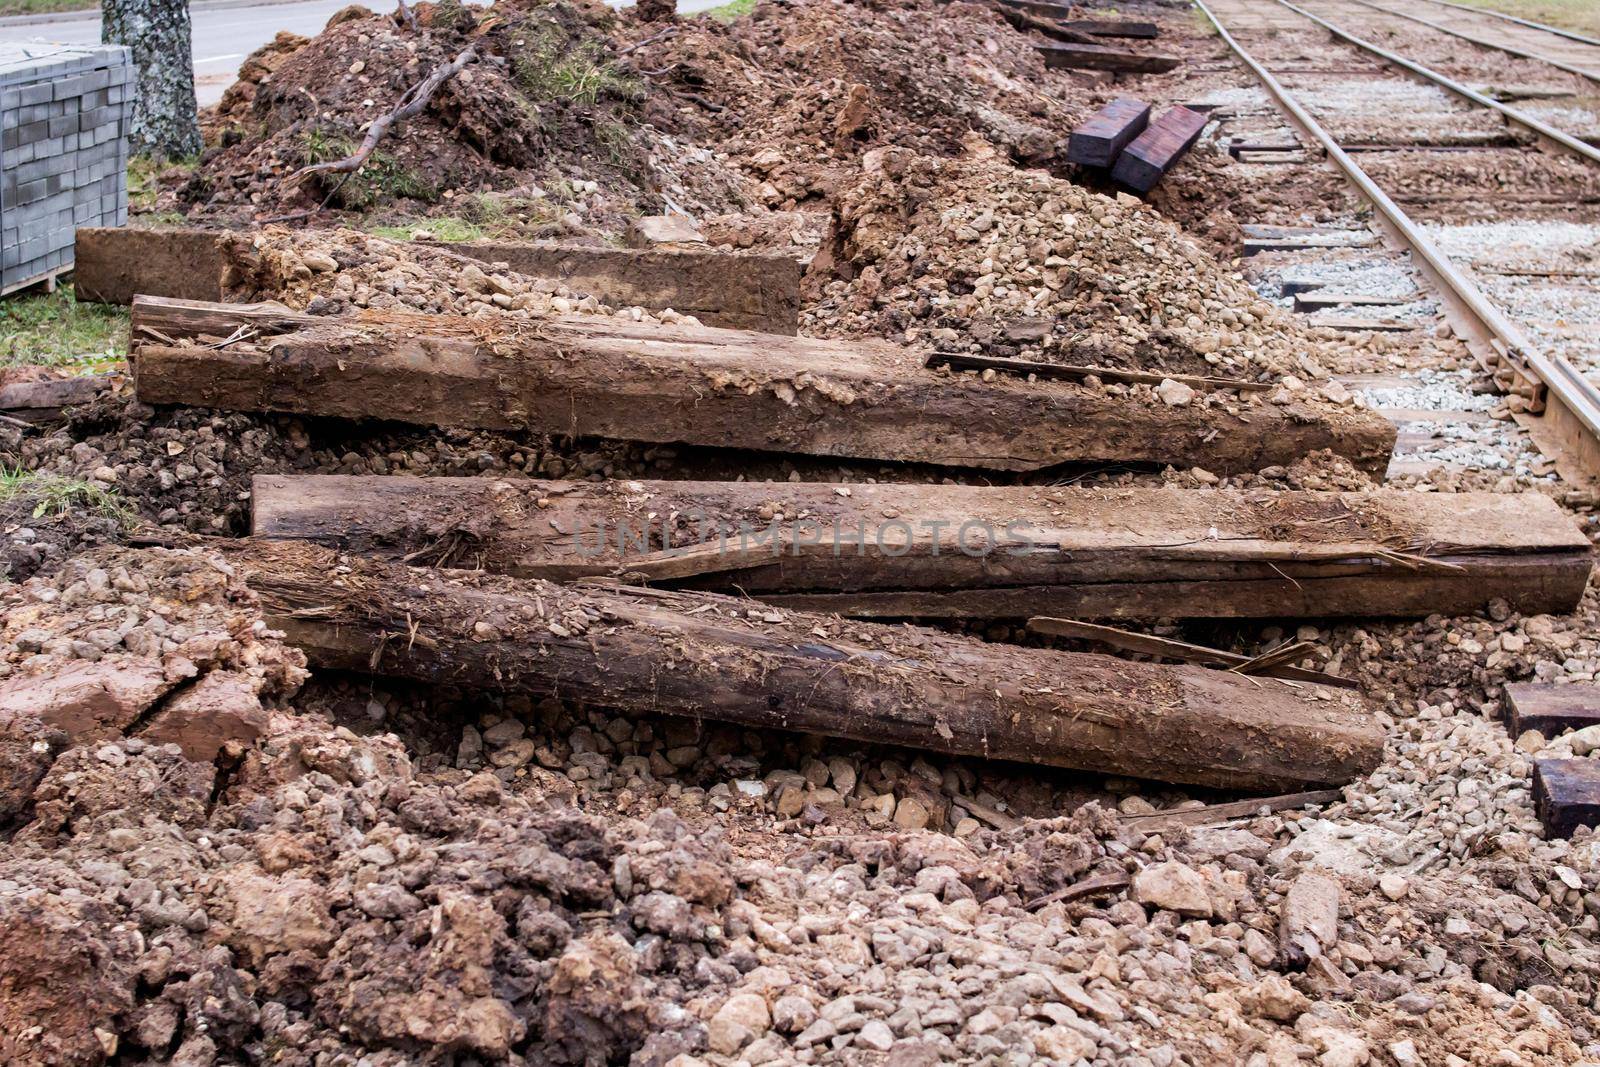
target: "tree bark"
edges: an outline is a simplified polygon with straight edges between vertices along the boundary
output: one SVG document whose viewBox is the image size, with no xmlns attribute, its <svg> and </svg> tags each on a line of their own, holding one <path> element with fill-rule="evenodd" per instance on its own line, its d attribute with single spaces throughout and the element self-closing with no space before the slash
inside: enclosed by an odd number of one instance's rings
<svg viewBox="0 0 1600 1067">
<path fill-rule="evenodd" d="M 138 71 L 137 92 L 129 138 L 129 151 L 166 161 L 196 156 L 203 147 L 198 125 L 191 43 L 191 20 L 187 0 L 102 0 L 102 42 L 129 46 Z"/>
<path fill-rule="evenodd" d="M 1364 699 L 1351 692 L 1191 667 L 1139 663 L 1103 656 L 991 643 L 920 627 L 890 626 L 757 606 L 745 599 L 706 593 L 635 588 L 600 582 L 564 584 L 410 568 L 347 556 L 304 542 L 241 541 L 219 546 L 258 596 L 267 619 L 317 665 L 486 689 L 556 696 L 636 714 L 668 714 L 1205 786 L 1276 791 L 1341 783 L 1377 765 L 1385 735 Z"/>
</svg>

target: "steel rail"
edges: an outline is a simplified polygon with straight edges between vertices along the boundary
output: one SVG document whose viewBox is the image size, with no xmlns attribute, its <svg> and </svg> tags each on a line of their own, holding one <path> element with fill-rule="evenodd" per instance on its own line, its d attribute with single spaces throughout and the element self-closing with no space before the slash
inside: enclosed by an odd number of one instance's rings
<svg viewBox="0 0 1600 1067">
<path fill-rule="evenodd" d="M 1600 68 L 1591 70 L 1527 50 L 1493 41 L 1457 30 L 1438 22 L 1408 13 L 1394 10 L 1366 0 L 1347 0 L 1352 3 L 1395 17 L 1408 20 L 1469 42 L 1481 47 L 1502 51 L 1517 57 L 1538 61 L 1568 73 L 1600 83 Z"/>
<path fill-rule="evenodd" d="M 1574 31 L 1552 26 L 1505 13 L 1494 9 L 1474 6 L 1449 0 L 1429 0 L 1434 3 L 1479 15 L 1485 15 L 1546 32 L 1589 45 L 1600 46 L 1600 39 L 1593 38 Z"/>
<path fill-rule="evenodd" d="M 1600 473 L 1600 391 L 1562 356 L 1546 354 L 1477 288 L 1272 74 L 1236 40 L 1204 0 L 1192 0 L 1226 44 L 1255 75 L 1271 97 L 1310 141 L 1320 144 L 1328 157 L 1375 207 L 1375 217 L 1398 243 L 1409 249 L 1446 304 L 1497 357 L 1484 362 L 1505 364 L 1544 389 L 1544 415 L 1559 440 L 1579 455 L 1572 458 L 1592 479 Z"/>
<path fill-rule="evenodd" d="M 1363 39 L 1287 0 L 1274 1 L 1317 24 L 1339 38 L 1445 88 L 1470 101 L 1497 111 L 1508 119 L 1561 146 L 1595 163 L 1600 164 L 1600 150 L 1530 115 L 1492 99 L 1449 77 Z"/>
</svg>

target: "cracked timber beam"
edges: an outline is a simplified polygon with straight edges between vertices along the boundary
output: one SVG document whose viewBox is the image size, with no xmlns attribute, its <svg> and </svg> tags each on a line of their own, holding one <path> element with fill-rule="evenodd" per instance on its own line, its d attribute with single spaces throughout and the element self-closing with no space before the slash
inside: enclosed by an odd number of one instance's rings
<svg viewBox="0 0 1600 1067">
<path fill-rule="evenodd" d="M 1543 494 L 1370 492 L 1261 494 L 1227 490 L 669 481 L 560 482 L 529 479 L 256 475 L 252 489 L 254 537 L 312 540 L 360 555 L 552 579 L 607 575 L 746 594 L 778 603 L 861 616 L 993 618 L 1051 614 L 1083 618 L 1390 616 L 1474 613 L 1498 597 L 1522 614 L 1574 611 L 1591 573 L 1591 546 L 1571 517 Z"/>
<path fill-rule="evenodd" d="M 567 699 L 638 714 L 673 714 L 976 756 L 1209 786 L 1276 791 L 1345 782 L 1378 764 L 1385 733 L 1366 701 L 1352 692 L 1191 667 L 1136 663 L 1107 656 L 996 644 L 925 628 L 876 624 L 774 608 L 716 594 L 589 583 L 568 584 L 406 568 L 301 542 L 241 541 L 226 548 L 227 558 L 259 598 L 269 620 L 317 666 Z"/>
<path fill-rule="evenodd" d="M 1325 448 L 1376 474 L 1386 468 L 1396 433 L 1391 423 L 1374 413 L 1307 400 L 1284 406 L 1226 393 L 1179 407 L 1096 389 L 1079 383 L 959 374 L 927 368 L 916 349 L 875 341 L 836 341 L 577 316 L 539 319 L 511 315 L 474 319 L 372 310 L 338 318 L 301 315 L 271 305 L 226 305 L 138 297 L 132 313 L 136 392 L 144 403 L 402 422 L 441 427 L 533 432 L 1020 472 L 1073 463 L 1179 463 L 1225 474 L 1291 462 Z M 219 345 L 243 327 L 242 339 Z"/>
</svg>

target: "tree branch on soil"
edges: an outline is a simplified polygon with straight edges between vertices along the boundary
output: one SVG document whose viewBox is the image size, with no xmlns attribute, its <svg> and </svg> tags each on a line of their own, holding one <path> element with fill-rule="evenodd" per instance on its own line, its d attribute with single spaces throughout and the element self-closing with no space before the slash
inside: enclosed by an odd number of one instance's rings
<svg viewBox="0 0 1600 1067">
<path fill-rule="evenodd" d="M 474 46 L 469 46 L 448 64 L 437 68 L 405 94 L 394 110 L 372 121 L 361 144 L 355 152 L 342 159 L 309 165 L 295 172 L 289 179 L 289 183 L 296 183 L 316 173 L 337 173 L 354 174 L 370 157 L 392 124 L 419 115 L 440 86 L 456 74 L 468 63 L 477 58 Z"/>
</svg>

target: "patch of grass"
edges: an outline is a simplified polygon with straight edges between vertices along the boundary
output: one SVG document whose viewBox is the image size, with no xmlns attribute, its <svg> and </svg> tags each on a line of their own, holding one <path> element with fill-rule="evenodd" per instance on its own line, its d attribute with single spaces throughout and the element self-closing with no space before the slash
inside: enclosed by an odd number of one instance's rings
<svg viewBox="0 0 1600 1067">
<path fill-rule="evenodd" d="M 643 99 L 644 91 L 640 81 L 610 62 L 597 42 L 589 41 L 574 45 L 557 25 L 531 22 L 518 30 L 525 50 L 511 59 L 511 73 L 528 98 L 538 102 L 565 102 L 591 108 L 603 98 L 635 102 Z"/>
<path fill-rule="evenodd" d="M 38 14 L 85 10 L 97 10 L 100 5 L 82 0 L 0 0 L 0 17 L 8 16 Z"/>
<path fill-rule="evenodd" d="M 1600 37 L 1600 5 L 1593 0 L 1459 0 L 1468 5 L 1572 30 L 1589 36 Z"/>
<path fill-rule="evenodd" d="M 41 290 L 18 292 L 0 302 L 0 366 L 79 366 L 87 371 L 127 356 L 128 308 L 77 301 L 71 284 L 63 284 L 52 294 Z"/>
<path fill-rule="evenodd" d="M 757 0 L 730 0 L 730 2 L 718 7 L 710 9 L 703 14 L 721 21 L 731 22 L 750 14 L 756 5 Z"/>
<path fill-rule="evenodd" d="M 316 176 L 325 194 L 338 188 L 333 200 L 338 206 L 355 211 L 364 211 L 390 200 L 409 199 L 430 203 L 438 199 L 438 188 L 403 165 L 394 156 L 375 151 L 360 170 L 351 175 L 335 174 Z M 301 154 L 303 162 L 308 165 L 344 159 L 356 150 L 356 143 L 347 137 L 312 128 L 302 137 Z"/>
<path fill-rule="evenodd" d="M 0 506 L 25 511 L 32 519 L 59 518 L 73 512 L 89 512 L 127 524 L 135 518 L 134 509 L 113 490 L 93 482 L 49 473 L 0 468 Z"/>
<path fill-rule="evenodd" d="M 129 212 L 145 216 L 154 211 L 160 190 L 160 177 L 175 167 L 192 172 L 198 163 L 198 157 L 166 162 L 154 160 L 148 156 L 131 156 L 126 170 Z M 173 212 L 165 212 L 163 216 L 183 217 Z"/>
<path fill-rule="evenodd" d="M 369 232 L 381 237 L 398 240 L 412 240 L 418 232 L 424 231 L 440 242 L 453 243 L 481 240 L 486 236 L 484 230 L 474 223 L 450 216 L 419 219 L 409 223 L 376 225 L 369 227 Z"/>
</svg>

